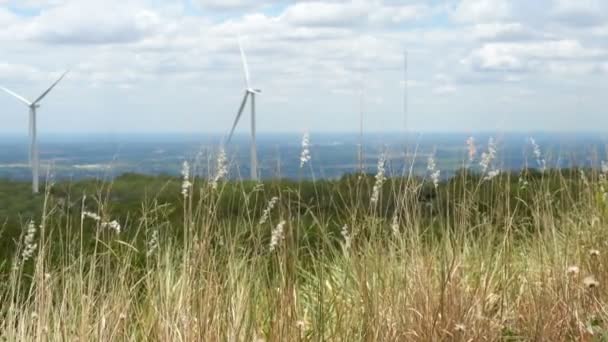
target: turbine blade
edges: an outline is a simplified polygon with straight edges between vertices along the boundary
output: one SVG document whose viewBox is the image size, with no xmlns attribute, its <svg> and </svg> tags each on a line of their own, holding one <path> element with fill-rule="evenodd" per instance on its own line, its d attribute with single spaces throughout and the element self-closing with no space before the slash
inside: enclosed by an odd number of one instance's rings
<svg viewBox="0 0 608 342">
<path fill-rule="evenodd" d="M 42 100 L 58 83 L 66 76 L 69 71 L 69 70 L 63 73 L 60 78 L 56 81 L 43 93 L 32 103 L 35 104 L 36 104 Z"/>
<path fill-rule="evenodd" d="M 241 55 L 242 62 L 245 76 L 246 85 L 249 90 L 251 88 L 250 81 L 250 77 L 248 65 L 245 53 L 242 44 L 242 40 L 239 36 L 239 47 Z"/>
<path fill-rule="evenodd" d="M 20 101 L 27 105 L 27 106 L 31 106 L 32 104 L 30 101 L 19 95 L 4 87 L 0 87 L 0 89 L 7 93 L 8 94 L 16 98 Z"/>
<path fill-rule="evenodd" d="M 230 143 L 236 127 L 241 117 L 248 99 L 250 92 L 246 91 L 242 102 L 234 122 L 227 140 L 226 144 Z"/>
</svg>

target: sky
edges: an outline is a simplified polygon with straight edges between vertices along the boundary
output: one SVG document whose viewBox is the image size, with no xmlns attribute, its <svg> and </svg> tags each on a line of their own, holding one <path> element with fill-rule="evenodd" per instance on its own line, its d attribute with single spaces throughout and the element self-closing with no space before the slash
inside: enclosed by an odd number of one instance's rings
<svg viewBox="0 0 608 342">
<path fill-rule="evenodd" d="M 240 35 L 247 55 L 253 86 L 264 91 L 256 100 L 259 132 L 345 132 L 358 130 L 360 111 L 366 131 L 496 131 L 607 131 L 608 125 L 608 0 L 355 0 L 349 1 L 225 0 L 0 0 L 0 84 L 30 99 L 36 99 L 66 68 L 72 71 L 42 102 L 39 111 L 39 133 L 65 133 L 228 132 L 246 87 L 237 43 Z M 27 134 L 27 107 L 2 92 L 0 96 L 0 134 Z M 249 117 L 244 115 L 237 131 L 244 133 L 249 129 Z M 407 84 L 407 110 L 404 110 L 404 84 Z M 407 52 L 407 78 L 403 69 Z"/>
</svg>

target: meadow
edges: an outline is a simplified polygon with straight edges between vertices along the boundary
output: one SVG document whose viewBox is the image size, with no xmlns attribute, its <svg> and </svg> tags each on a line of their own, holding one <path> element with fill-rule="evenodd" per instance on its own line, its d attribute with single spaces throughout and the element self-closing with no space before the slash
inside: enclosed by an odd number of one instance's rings
<svg viewBox="0 0 608 342">
<path fill-rule="evenodd" d="M 194 178 L 190 164 L 184 164 L 182 177 L 127 174 L 108 182 L 92 180 L 47 182 L 45 193 L 32 198 L 27 182 L 0 181 L 0 216 L 2 220 L 0 336 L 9 341 L 64 340 L 141 341 L 435 341 L 608 340 L 608 250 L 608 194 L 608 168 L 550 169 L 539 157 L 536 167 L 516 172 L 499 172 L 494 151 L 490 149 L 479 158 L 464 159 L 461 169 L 449 180 L 442 180 L 432 157 L 428 161 L 428 177 L 415 177 L 405 169 L 400 176 L 386 177 L 388 165 L 381 155 L 376 174 L 351 174 L 336 180 L 272 180 L 261 182 L 225 180 L 225 159 L 219 158 L 214 178 Z M 301 172 L 307 172 L 309 159 L 303 154 Z"/>
</svg>

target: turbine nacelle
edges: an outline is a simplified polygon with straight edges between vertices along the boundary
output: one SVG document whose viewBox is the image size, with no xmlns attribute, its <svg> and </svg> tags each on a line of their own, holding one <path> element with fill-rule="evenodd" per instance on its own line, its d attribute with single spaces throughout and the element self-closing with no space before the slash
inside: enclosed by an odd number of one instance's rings
<svg viewBox="0 0 608 342">
<path fill-rule="evenodd" d="M 263 90 L 259 89 L 248 88 L 247 91 L 248 93 L 253 94 L 261 94 Z"/>
</svg>

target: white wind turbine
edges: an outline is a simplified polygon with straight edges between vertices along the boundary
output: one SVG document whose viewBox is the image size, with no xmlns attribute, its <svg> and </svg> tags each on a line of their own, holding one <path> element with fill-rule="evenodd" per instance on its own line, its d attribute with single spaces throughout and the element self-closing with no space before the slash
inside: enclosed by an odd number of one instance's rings
<svg viewBox="0 0 608 342">
<path fill-rule="evenodd" d="M 69 72 L 67 71 L 62 74 L 60 78 L 56 81 L 34 101 L 30 101 L 25 98 L 6 88 L 0 86 L 0 89 L 27 105 L 29 109 L 29 135 L 30 141 L 29 160 L 32 171 L 32 190 L 34 194 L 39 193 L 39 170 L 40 166 L 39 161 L 39 157 L 37 141 L 37 134 L 36 111 L 40 107 L 39 103 L 65 76 Z"/>
<path fill-rule="evenodd" d="M 251 95 L 251 143 L 250 152 L 251 156 L 250 177 L 253 180 L 258 180 L 257 154 L 256 143 L 256 122 L 255 99 L 256 94 L 261 94 L 261 89 L 254 89 L 251 85 L 249 71 L 245 53 L 243 49 L 241 40 L 239 37 L 239 45 L 245 77 L 246 87 L 244 96 L 238 112 L 227 140 L 228 144 L 231 140 L 236 127 L 240 119 L 249 98 Z"/>
</svg>

